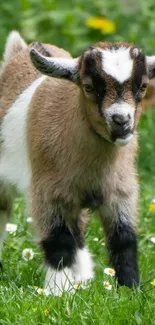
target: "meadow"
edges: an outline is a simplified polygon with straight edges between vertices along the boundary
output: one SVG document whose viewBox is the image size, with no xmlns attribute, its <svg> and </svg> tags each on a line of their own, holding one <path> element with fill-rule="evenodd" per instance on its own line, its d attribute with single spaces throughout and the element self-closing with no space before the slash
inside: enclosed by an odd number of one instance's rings
<svg viewBox="0 0 155 325">
<path fill-rule="evenodd" d="M 100 224 L 93 214 L 88 227 L 86 237 L 86 241 L 93 254 L 95 263 L 95 280 L 76 288 L 75 294 L 65 293 L 60 297 L 46 296 L 46 292 L 42 291 L 45 273 L 45 269 L 43 261 L 43 257 L 37 245 L 37 240 L 31 221 L 25 213 L 24 202 L 22 197 L 16 198 L 11 223 L 17 224 L 17 230 L 12 233 L 7 233 L 3 251 L 3 264 L 4 268 L 0 275 L 0 325 L 54 325 L 52 324 L 62 325 L 68 324 L 73 325 L 105 325 L 130 325 L 134 324 L 141 325 L 151 325 L 155 324 L 155 245 L 152 241 L 155 236 L 155 204 L 151 202 L 155 197 L 155 109 L 152 108 L 142 115 L 139 130 L 139 157 L 137 162 L 138 166 L 140 186 L 140 195 L 138 231 L 139 235 L 139 262 L 142 286 L 134 290 L 123 287 L 118 288 L 114 278 L 104 273 L 104 269 L 110 266 L 107 258 L 104 238 Z M 23 251 L 27 248 L 32 249 L 34 253 L 31 260 L 24 260 Z M 107 285 L 103 284 L 106 282 L 110 283 Z"/>
<path fill-rule="evenodd" d="M 141 281 L 142 286 L 132 291 L 126 287 L 118 288 L 114 278 L 104 273 L 105 268 L 110 267 L 107 257 L 105 246 L 105 241 L 100 224 L 96 216 L 92 214 L 86 234 L 86 242 L 92 253 L 95 263 L 95 276 L 94 281 L 77 287 L 74 294 L 65 293 L 60 297 L 49 296 L 42 290 L 46 269 L 44 265 L 43 257 L 38 247 L 36 235 L 31 220 L 25 211 L 25 204 L 22 197 L 15 197 L 13 214 L 10 222 L 18 226 L 11 234 L 9 226 L 5 241 L 2 258 L 3 262 L 3 271 L 0 271 L 0 325 L 67 325 L 155 325 L 155 201 L 151 201 L 155 199 L 155 108 L 148 108 L 142 117 L 139 127 L 139 152 L 137 162 L 140 186 L 138 222 L 138 232 L 139 262 Z M 19 30 L 26 41 L 29 43 L 35 40 L 50 43 L 63 47 L 75 56 L 79 55 L 87 46 L 98 41 L 128 41 L 134 43 L 143 48 L 148 55 L 155 54 L 155 0 L 121 0 L 117 1 L 113 0 L 104 1 L 100 0 L 93 1 L 87 0 L 21 0 L 0 0 L 0 59 L 4 50 L 4 46 L 8 33 L 13 29 Z M 30 249 L 31 254 L 25 254 L 25 249 Z"/>
</svg>

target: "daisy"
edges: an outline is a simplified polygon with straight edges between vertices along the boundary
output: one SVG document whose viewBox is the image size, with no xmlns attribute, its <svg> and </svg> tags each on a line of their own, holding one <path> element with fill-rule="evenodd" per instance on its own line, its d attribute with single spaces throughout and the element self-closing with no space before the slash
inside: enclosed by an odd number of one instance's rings
<svg viewBox="0 0 155 325">
<path fill-rule="evenodd" d="M 7 223 L 6 226 L 6 231 L 10 233 L 10 234 L 14 234 L 12 233 L 16 232 L 17 228 L 17 225 L 15 224 Z"/>
<path fill-rule="evenodd" d="M 34 253 L 32 249 L 28 248 L 27 248 L 23 250 L 22 255 L 23 259 L 26 261 L 32 260 L 34 256 Z"/>
<path fill-rule="evenodd" d="M 155 237 L 151 237 L 150 240 L 151 242 L 155 244 Z"/>
<path fill-rule="evenodd" d="M 50 294 L 49 290 L 41 288 L 36 288 L 36 292 L 40 295 L 42 295 L 49 296 Z"/>
<path fill-rule="evenodd" d="M 111 277 L 115 276 L 115 270 L 111 268 L 105 268 L 104 271 L 104 273 L 111 276 Z"/>
<path fill-rule="evenodd" d="M 108 282 L 106 281 L 105 280 L 103 284 L 105 289 L 107 290 L 111 290 L 112 289 L 112 285 Z"/>
<path fill-rule="evenodd" d="M 81 281 L 80 283 L 74 284 L 74 289 L 78 290 L 79 289 L 83 289 L 83 290 L 87 289 L 92 281 L 92 279 L 90 279 L 86 281 Z"/>
</svg>

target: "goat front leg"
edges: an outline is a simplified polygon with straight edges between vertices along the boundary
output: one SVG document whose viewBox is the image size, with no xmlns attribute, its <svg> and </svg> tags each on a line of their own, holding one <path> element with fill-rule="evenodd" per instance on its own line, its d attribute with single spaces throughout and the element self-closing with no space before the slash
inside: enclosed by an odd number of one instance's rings
<svg viewBox="0 0 155 325">
<path fill-rule="evenodd" d="M 74 284 L 78 283 L 78 282 L 87 280 L 93 277 L 93 266 L 90 255 L 87 249 L 84 245 L 84 233 L 83 228 L 85 216 L 79 209 L 69 204 L 62 201 L 56 201 L 51 199 L 51 192 L 50 194 L 45 191 L 39 190 L 35 188 L 33 192 L 32 209 L 32 215 L 37 224 L 40 235 L 40 245 L 43 251 L 48 268 L 45 281 L 45 288 L 55 295 L 61 295 L 63 291 L 70 291 L 74 290 Z"/>
<path fill-rule="evenodd" d="M 114 268 L 116 273 L 116 277 L 119 285 L 124 285 L 129 287 L 133 287 L 139 284 L 139 275 L 137 257 L 137 244 L 136 221 L 137 192 L 136 188 L 128 194 L 121 193 L 119 190 L 114 193 L 110 193 L 108 199 L 105 199 L 105 203 L 100 209 L 100 216 L 103 223 L 104 228 L 106 237 L 106 242 L 110 260 L 110 262 Z"/>
</svg>

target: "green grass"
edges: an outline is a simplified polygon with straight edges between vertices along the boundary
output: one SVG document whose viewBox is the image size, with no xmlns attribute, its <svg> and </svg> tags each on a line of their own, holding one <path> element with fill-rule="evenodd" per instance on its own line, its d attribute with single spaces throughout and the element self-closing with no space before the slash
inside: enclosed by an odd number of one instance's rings
<svg viewBox="0 0 155 325">
<path fill-rule="evenodd" d="M 117 289 L 114 279 L 107 276 L 103 271 L 105 267 L 109 266 L 105 250 L 101 244 L 103 240 L 102 232 L 98 221 L 93 217 L 90 223 L 86 238 L 89 247 L 93 253 L 96 264 L 95 273 L 95 280 L 88 285 L 87 289 L 78 289 L 74 295 L 67 294 L 63 294 L 61 298 L 57 297 L 38 295 L 33 287 L 35 285 L 42 287 L 45 274 L 43 263 L 43 259 L 35 241 L 35 236 L 24 215 L 24 204 L 22 199 L 18 198 L 14 204 L 14 213 L 11 221 L 18 224 L 18 228 L 16 234 L 8 235 L 5 242 L 3 253 L 3 257 L 4 271 L 1 275 L 0 316 L 0 325 L 30 325 L 59 324 L 83 325 L 87 324 L 96 325 L 102 324 L 109 325 L 118 325 L 135 324 L 150 325 L 155 324 L 155 288 L 151 284 L 152 279 L 155 278 L 155 245 L 150 241 L 150 237 L 155 235 L 155 213 L 149 213 L 149 206 L 151 201 L 155 196 L 155 110 L 151 109 L 148 113 L 143 115 L 139 128 L 140 140 L 140 144 L 138 164 L 141 188 L 140 197 L 139 222 L 139 259 L 141 279 L 143 284 L 143 289 L 131 290 L 124 287 Z M 34 249 L 35 254 L 33 260 L 25 262 L 22 257 L 22 253 L 23 249 L 28 247 Z M 105 290 L 102 283 L 107 280 L 113 284 L 111 291 Z M 97 242 L 93 240 L 96 236 L 99 240 Z M 44 315 L 47 311 L 48 315 Z"/>
</svg>

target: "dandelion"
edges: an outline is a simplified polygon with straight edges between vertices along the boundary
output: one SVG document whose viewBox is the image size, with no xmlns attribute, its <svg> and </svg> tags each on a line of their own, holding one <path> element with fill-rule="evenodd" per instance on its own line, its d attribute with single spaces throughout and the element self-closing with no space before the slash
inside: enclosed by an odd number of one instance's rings
<svg viewBox="0 0 155 325">
<path fill-rule="evenodd" d="M 105 280 L 103 284 L 105 289 L 107 290 L 111 290 L 112 289 L 112 285 L 108 282 L 106 281 Z"/>
<path fill-rule="evenodd" d="M 48 309 L 47 309 L 44 310 L 44 314 L 47 318 L 50 314 Z"/>
<path fill-rule="evenodd" d="M 86 26 L 93 29 L 97 29 L 101 31 L 101 33 L 106 34 L 111 34 L 115 33 L 116 29 L 116 27 L 115 23 L 110 20 L 106 19 L 107 18 L 97 17 L 93 17 L 86 20 Z"/>
<path fill-rule="evenodd" d="M 23 250 L 22 255 L 23 259 L 26 261 L 32 260 L 34 256 L 34 253 L 32 249 L 28 248 L 27 248 Z"/>
<path fill-rule="evenodd" d="M 93 241 L 98 242 L 99 240 L 96 236 L 93 240 Z"/>
<path fill-rule="evenodd" d="M 155 279 L 153 279 L 151 283 L 155 288 Z"/>
<path fill-rule="evenodd" d="M 7 223 L 6 226 L 6 231 L 10 233 L 10 234 L 14 234 L 12 233 L 16 232 L 17 228 L 17 225 L 15 224 Z"/>
<path fill-rule="evenodd" d="M 151 242 L 155 244 L 155 237 L 151 237 L 150 240 Z"/>
<path fill-rule="evenodd" d="M 155 199 L 153 199 L 150 205 L 149 210 L 151 212 L 155 212 Z"/>
<path fill-rule="evenodd" d="M 104 273 L 112 277 L 115 276 L 115 270 L 111 268 L 105 268 L 104 271 Z"/>
<path fill-rule="evenodd" d="M 33 221 L 34 220 L 30 217 L 29 217 L 26 219 L 27 223 L 32 223 Z"/>
</svg>

